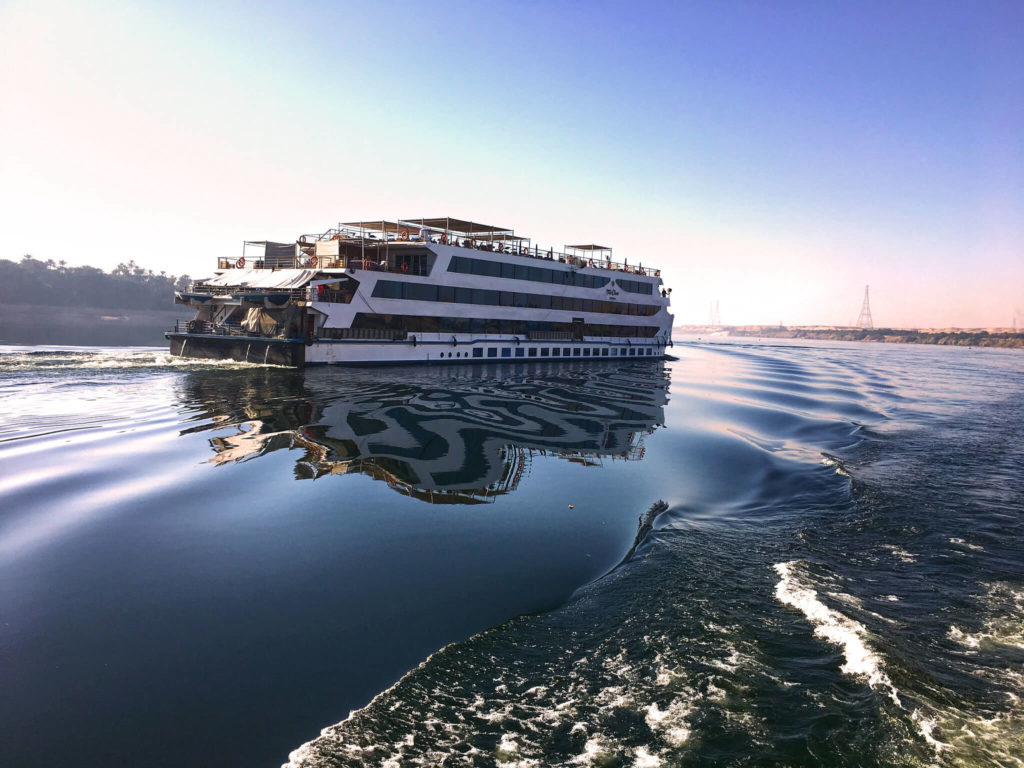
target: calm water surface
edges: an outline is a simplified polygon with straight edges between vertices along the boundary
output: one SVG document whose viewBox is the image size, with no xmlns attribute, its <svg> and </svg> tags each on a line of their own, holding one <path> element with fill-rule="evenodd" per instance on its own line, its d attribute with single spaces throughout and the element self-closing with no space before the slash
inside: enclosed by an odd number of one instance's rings
<svg viewBox="0 0 1024 768">
<path fill-rule="evenodd" d="M 1024 740 L 1024 355 L 1011 351 L 888 346 L 763 344 L 745 341 L 676 344 L 677 361 L 457 368 L 305 371 L 171 360 L 160 350 L 0 348 L 0 766 L 823 766 L 1022 766 Z"/>
</svg>

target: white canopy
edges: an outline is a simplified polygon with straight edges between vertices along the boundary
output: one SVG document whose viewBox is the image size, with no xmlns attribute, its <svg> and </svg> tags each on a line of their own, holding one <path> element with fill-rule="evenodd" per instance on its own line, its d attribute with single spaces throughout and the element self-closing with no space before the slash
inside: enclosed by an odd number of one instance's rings
<svg viewBox="0 0 1024 768">
<path fill-rule="evenodd" d="M 272 289 L 289 290 L 302 287 L 311 280 L 318 270 L 312 269 L 269 270 L 265 269 L 230 269 L 204 282 L 207 285 L 214 286 L 262 289 Z"/>
</svg>

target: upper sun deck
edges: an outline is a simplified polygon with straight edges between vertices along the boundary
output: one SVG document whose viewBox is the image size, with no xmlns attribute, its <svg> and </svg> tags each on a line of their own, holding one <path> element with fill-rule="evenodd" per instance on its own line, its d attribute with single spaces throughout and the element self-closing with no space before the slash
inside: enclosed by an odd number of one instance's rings
<svg viewBox="0 0 1024 768">
<path fill-rule="evenodd" d="M 565 245 L 560 251 L 533 243 L 530 238 L 516 235 L 513 229 L 448 217 L 341 223 L 321 234 L 303 235 L 294 244 L 247 241 L 241 259 L 219 259 L 218 267 L 222 269 L 250 265 L 264 268 L 287 269 L 310 267 L 322 269 L 347 268 L 382 269 L 388 272 L 395 259 L 389 257 L 410 249 L 436 244 L 566 264 L 577 269 L 582 268 L 624 273 L 641 277 L 660 277 L 660 270 L 639 264 L 631 265 L 625 259 L 621 262 L 613 261 L 611 248 L 594 244 Z M 261 247 L 264 253 L 252 253 L 251 249 Z"/>
</svg>

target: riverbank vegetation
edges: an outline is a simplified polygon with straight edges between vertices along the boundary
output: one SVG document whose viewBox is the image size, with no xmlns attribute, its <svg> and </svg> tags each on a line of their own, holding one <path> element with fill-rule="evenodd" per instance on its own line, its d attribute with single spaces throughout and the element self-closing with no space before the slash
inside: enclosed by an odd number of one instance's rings
<svg viewBox="0 0 1024 768">
<path fill-rule="evenodd" d="M 925 330 L 880 328 L 874 329 L 831 329 L 761 326 L 728 328 L 729 335 L 733 336 L 829 340 L 927 344 L 984 347 L 1024 348 L 1024 333 L 970 329 Z"/>
<path fill-rule="evenodd" d="M 164 272 L 155 273 L 138 265 L 133 261 L 122 263 L 109 272 L 90 266 L 68 267 L 64 261 L 40 260 L 26 254 L 18 262 L 0 259 L 0 303 L 127 309 L 156 309 L 167 310 L 172 307 L 174 290 L 184 290 L 191 280 L 188 275 L 169 275 Z"/>
<path fill-rule="evenodd" d="M 0 344 L 34 344 L 102 346 L 162 346 L 167 343 L 163 335 L 177 320 L 191 318 L 194 313 L 187 308 L 173 305 L 173 291 L 186 289 L 191 279 L 186 275 L 175 276 L 142 268 L 133 261 L 120 264 L 108 273 L 91 266 L 68 267 L 65 262 L 41 261 L 27 255 L 17 262 L 0 259 Z"/>
</svg>

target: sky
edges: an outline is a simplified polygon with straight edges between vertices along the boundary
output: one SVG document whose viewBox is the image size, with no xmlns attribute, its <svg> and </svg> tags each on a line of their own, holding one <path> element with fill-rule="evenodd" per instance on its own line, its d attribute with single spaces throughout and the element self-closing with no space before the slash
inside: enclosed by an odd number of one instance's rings
<svg viewBox="0 0 1024 768">
<path fill-rule="evenodd" d="M 717 299 L 723 324 L 853 324 L 868 283 L 876 327 L 982 327 L 1024 325 L 1024 3 L 1018 2 L 563 2 L 144 2 L 0 0 L 0 258 L 34 257 L 109 268 L 130 260 L 159 272 L 207 276 L 219 256 L 238 256 L 246 239 L 290 240 L 349 220 L 450 215 L 514 228 L 543 246 L 592 241 L 612 247 L 616 258 L 662 268 L 678 324 L 706 323 Z"/>
</svg>

